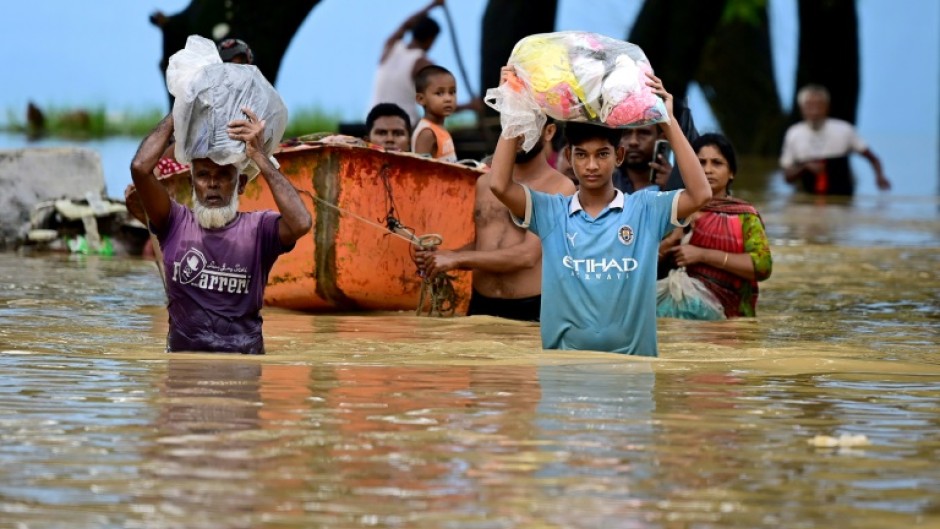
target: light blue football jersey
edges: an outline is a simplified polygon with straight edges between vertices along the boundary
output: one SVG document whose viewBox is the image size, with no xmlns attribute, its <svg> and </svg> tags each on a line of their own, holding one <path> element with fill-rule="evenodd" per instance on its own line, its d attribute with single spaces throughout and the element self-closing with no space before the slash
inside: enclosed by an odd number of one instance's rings
<svg viewBox="0 0 940 529">
<path fill-rule="evenodd" d="M 544 349 L 590 350 L 649 356 L 657 356 L 656 317 L 656 279 L 659 242 L 672 228 L 686 225 L 677 218 L 679 191 L 642 190 L 626 196 L 617 189 L 614 200 L 594 219 L 581 208 L 578 196 L 549 195 L 525 188 L 527 198 L 526 219 L 513 219 L 522 227 L 526 227 L 540 237 L 542 245 L 541 337 Z"/>
</svg>

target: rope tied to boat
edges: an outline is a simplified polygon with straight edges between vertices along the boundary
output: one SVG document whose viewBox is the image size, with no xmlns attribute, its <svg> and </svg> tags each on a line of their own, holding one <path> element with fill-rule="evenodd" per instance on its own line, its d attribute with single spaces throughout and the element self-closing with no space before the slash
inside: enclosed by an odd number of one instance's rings
<svg viewBox="0 0 940 529">
<path fill-rule="evenodd" d="M 398 218 L 391 182 L 388 175 L 389 163 L 382 166 L 380 173 L 385 192 L 386 208 L 386 229 L 390 232 L 409 239 L 412 244 L 410 248 L 410 256 L 422 281 L 416 313 L 419 316 L 425 315 L 429 316 L 448 317 L 454 314 L 457 303 L 457 295 L 453 283 L 456 278 L 445 273 L 440 273 L 428 278 L 418 265 L 416 255 L 416 249 L 425 250 L 443 244 L 443 238 L 437 234 L 426 234 L 418 237 L 412 229 L 402 224 Z"/>
<path fill-rule="evenodd" d="M 398 237 L 409 243 L 409 255 L 415 265 L 418 274 L 422 279 L 416 315 L 423 315 L 444 317 L 453 315 L 456 309 L 458 297 L 452 282 L 457 278 L 444 273 L 428 278 L 417 265 L 416 253 L 417 249 L 426 249 L 443 244 L 443 237 L 434 233 L 417 236 L 413 229 L 401 223 L 398 216 L 388 172 L 389 165 L 385 164 L 379 172 L 385 189 L 386 213 L 383 226 L 379 221 L 374 221 L 340 207 L 305 190 L 297 191 L 308 196 L 313 200 L 335 210 L 339 213 L 350 217 L 390 235 Z"/>
</svg>

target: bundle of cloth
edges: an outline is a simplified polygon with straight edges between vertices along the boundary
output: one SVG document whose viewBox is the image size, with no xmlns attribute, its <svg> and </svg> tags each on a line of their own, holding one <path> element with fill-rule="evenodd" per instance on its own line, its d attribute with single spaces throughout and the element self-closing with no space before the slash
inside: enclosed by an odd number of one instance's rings
<svg viewBox="0 0 940 529">
<path fill-rule="evenodd" d="M 273 154 L 279 145 L 287 125 L 288 113 L 281 97 L 256 66 L 223 62 L 214 43 L 203 37 L 192 35 L 187 40 L 186 47 L 170 57 L 166 74 L 167 88 L 175 99 L 172 112 L 174 121 L 175 155 L 177 163 L 186 164 L 197 158 L 208 158 L 220 165 L 233 164 L 251 179 L 260 171 L 246 156 L 244 143 L 228 137 L 227 126 L 231 120 L 247 118 L 241 109 L 249 107 L 265 124 L 263 147 L 265 153 L 277 167 Z"/>
<path fill-rule="evenodd" d="M 488 89 L 485 99 L 487 104 L 500 112 L 503 135 L 507 137 L 523 136 L 523 149 L 530 150 L 539 137 L 546 115 L 558 120 L 592 123 L 614 128 L 634 127 L 669 121 L 664 103 L 646 84 L 652 68 L 641 48 L 634 44 L 594 33 L 579 31 L 564 31 L 526 36 L 516 44 L 507 63 L 515 69 L 516 78 L 496 88 Z"/>
</svg>

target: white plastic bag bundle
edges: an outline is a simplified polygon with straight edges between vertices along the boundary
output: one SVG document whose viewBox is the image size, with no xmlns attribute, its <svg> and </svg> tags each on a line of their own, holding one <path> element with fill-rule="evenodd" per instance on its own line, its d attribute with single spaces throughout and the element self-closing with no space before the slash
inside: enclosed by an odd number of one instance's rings
<svg viewBox="0 0 940 529">
<path fill-rule="evenodd" d="M 168 89 L 175 98 L 173 113 L 176 140 L 175 155 L 178 162 L 189 163 L 196 158 L 208 158 L 220 165 L 234 164 L 240 172 L 252 178 L 257 175 L 258 169 L 246 156 L 244 142 L 229 138 L 227 130 L 228 123 L 236 119 L 248 119 L 241 109 L 248 108 L 265 122 L 263 145 L 264 153 L 278 166 L 272 155 L 282 139 L 287 123 L 287 110 L 279 94 L 255 66 L 222 62 L 215 45 L 211 40 L 194 35 L 189 37 L 185 48 L 170 57 L 166 75 Z"/>
<path fill-rule="evenodd" d="M 657 317 L 666 317 L 697 320 L 722 320 L 726 319 L 723 306 L 717 298 L 705 285 L 701 280 L 689 276 L 684 267 L 671 270 L 666 278 L 657 281 Z"/>
<path fill-rule="evenodd" d="M 634 44 L 593 33 L 578 31 L 559 32 L 531 35 L 520 40 L 514 48 L 508 62 L 515 70 L 517 78 L 486 92 L 485 102 L 500 113 L 504 137 L 523 136 L 523 149 L 530 150 L 539 138 L 546 115 L 559 120 L 590 123 L 615 128 L 634 127 L 669 121 L 668 114 L 663 102 L 646 84 L 652 69 L 643 51 Z"/>
</svg>

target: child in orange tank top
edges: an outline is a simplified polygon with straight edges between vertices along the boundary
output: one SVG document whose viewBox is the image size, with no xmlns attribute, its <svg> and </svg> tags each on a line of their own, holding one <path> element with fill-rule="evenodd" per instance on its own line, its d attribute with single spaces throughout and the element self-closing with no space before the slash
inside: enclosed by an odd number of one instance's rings
<svg viewBox="0 0 940 529">
<path fill-rule="evenodd" d="M 412 138 L 412 151 L 419 154 L 426 154 L 436 159 L 453 162 L 457 161 L 456 154 L 452 137 L 444 127 L 444 120 L 456 110 L 456 82 L 454 76 L 446 69 L 436 65 L 432 65 L 421 69 L 417 74 L 415 80 L 417 103 L 424 108 L 424 115 L 415 128 Z"/>
</svg>

